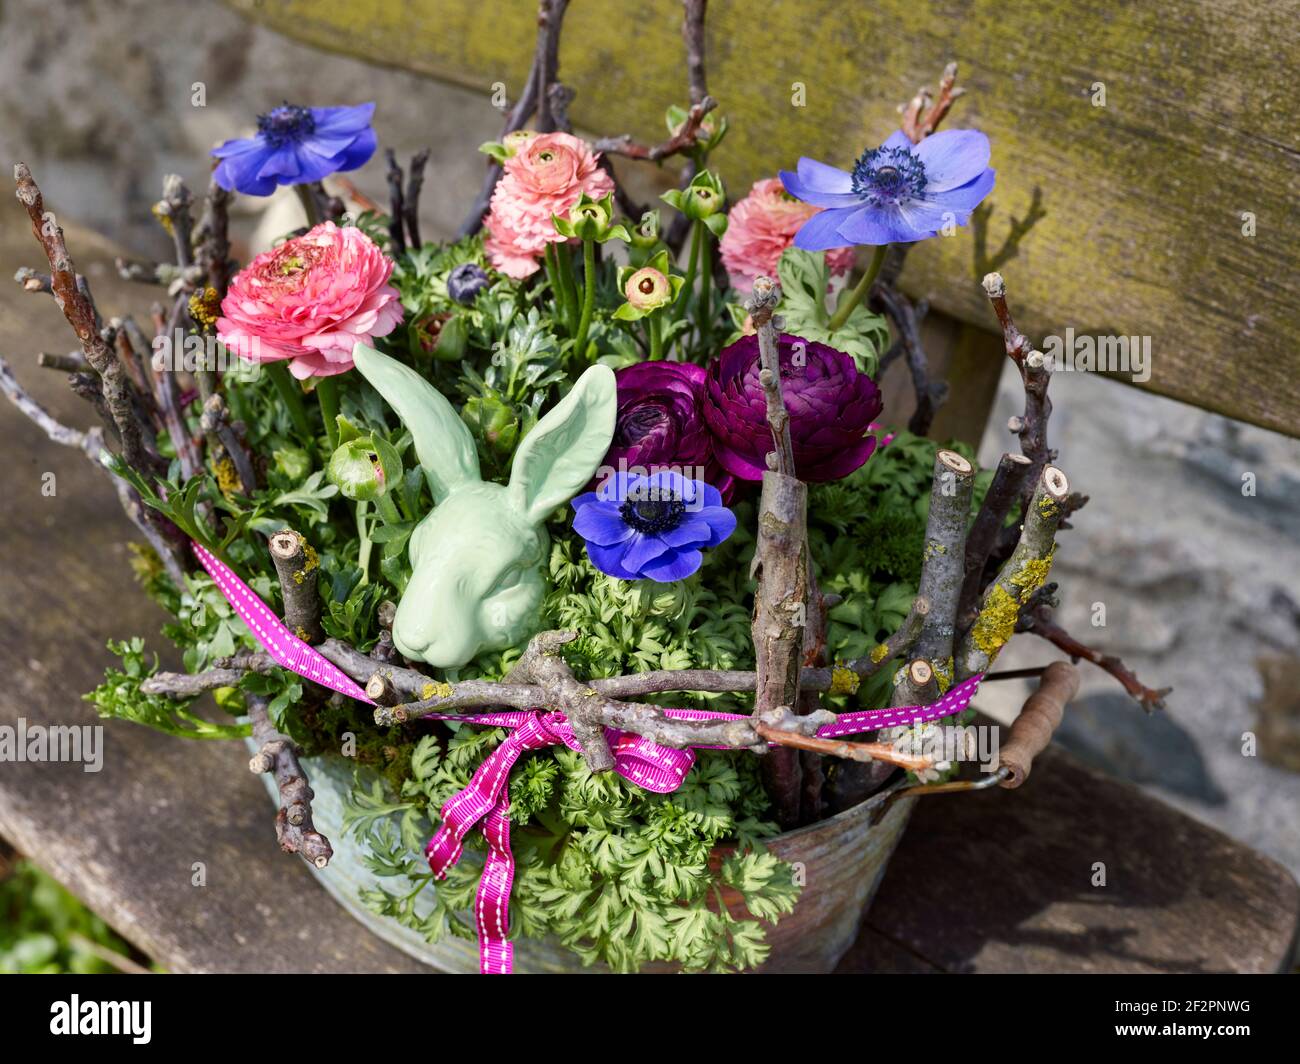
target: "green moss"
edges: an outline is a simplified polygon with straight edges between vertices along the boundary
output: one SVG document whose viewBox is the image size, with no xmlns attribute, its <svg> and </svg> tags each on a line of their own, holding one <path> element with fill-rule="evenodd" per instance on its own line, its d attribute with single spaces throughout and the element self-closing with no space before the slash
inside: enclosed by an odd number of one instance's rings
<svg viewBox="0 0 1300 1064">
<path fill-rule="evenodd" d="M 998 583 L 990 589 L 972 630 L 972 639 L 976 646 L 991 662 L 1012 635 L 1018 618 L 1020 603 Z"/>
<path fill-rule="evenodd" d="M 952 684 L 954 669 L 954 662 L 950 655 L 944 662 L 932 662 L 932 666 L 940 694 L 945 693 Z"/>
<path fill-rule="evenodd" d="M 856 693 L 861 682 L 859 676 L 851 670 L 841 665 L 835 665 L 832 670 L 831 685 L 829 691 L 830 695 L 850 695 Z"/>
</svg>

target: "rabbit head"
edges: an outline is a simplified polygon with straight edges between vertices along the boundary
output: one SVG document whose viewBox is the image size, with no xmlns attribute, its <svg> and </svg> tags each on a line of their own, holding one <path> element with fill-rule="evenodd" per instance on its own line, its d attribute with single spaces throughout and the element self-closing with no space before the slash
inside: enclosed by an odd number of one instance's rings
<svg viewBox="0 0 1300 1064">
<path fill-rule="evenodd" d="M 393 643 L 404 656 L 441 668 L 461 667 L 481 651 L 514 646 L 535 631 L 545 584 L 540 569 L 549 545 L 543 522 L 555 508 L 583 489 L 604 459 L 612 439 L 616 415 L 616 386 L 613 371 L 599 364 L 585 371 L 569 394 L 537 422 L 516 449 L 508 486 L 481 480 L 475 444 L 469 430 L 447 399 L 410 367 L 358 343 L 353 354 L 355 365 L 401 418 L 411 434 L 436 505 L 414 530 L 408 545 L 413 574 L 398 605 L 393 628 Z"/>
</svg>

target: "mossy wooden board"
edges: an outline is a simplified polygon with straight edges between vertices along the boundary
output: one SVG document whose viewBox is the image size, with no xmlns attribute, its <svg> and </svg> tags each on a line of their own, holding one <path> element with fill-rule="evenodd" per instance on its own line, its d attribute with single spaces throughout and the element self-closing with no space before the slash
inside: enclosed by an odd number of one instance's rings
<svg viewBox="0 0 1300 1064">
<path fill-rule="evenodd" d="M 953 124 L 979 127 L 991 137 L 998 178 L 987 218 L 954 238 L 928 240 L 910 257 L 904 286 L 962 320 L 992 324 L 978 278 L 991 267 L 1003 270 L 1022 325 L 1036 340 L 1048 334 L 1150 336 L 1152 390 L 1293 435 L 1300 431 L 1295 274 L 1300 248 L 1292 233 L 1300 174 L 1300 133 L 1290 81 L 1300 62 L 1300 19 L 1263 0 L 1211 0 L 1090 5 L 1068 2 L 889 0 L 868 4 L 813 0 L 758 5 L 740 0 L 715 0 L 709 5 L 708 82 L 734 129 L 716 158 L 735 195 L 803 153 L 844 167 L 895 127 L 897 106 L 955 57 L 969 94 L 957 104 Z M 535 32 L 535 0 L 405 0 L 228 0 L 255 19 L 304 41 L 481 89 L 486 109 L 497 81 L 514 97 L 527 73 Z M 571 115 L 584 130 L 661 138 L 663 107 L 686 97 L 679 5 L 669 0 L 573 0 L 565 22 L 560 77 L 579 91 Z M 1037 198 L 1040 216 L 1007 254 L 1003 244 Z M 472 151 L 469 143 L 437 145 L 439 151 Z M 1256 235 L 1242 235 L 1249 212 Z M 792 103 L 802 84 L 804 106 Z"/>
</svg>

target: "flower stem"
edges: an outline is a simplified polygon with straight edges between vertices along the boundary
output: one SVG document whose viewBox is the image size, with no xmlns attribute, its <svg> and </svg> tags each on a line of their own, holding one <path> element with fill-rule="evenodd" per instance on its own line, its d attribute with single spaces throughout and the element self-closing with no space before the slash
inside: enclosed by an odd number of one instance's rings
<svg viewBox="0 0 1300 1064">
<path fill-rule="evenodd" d="M 686 314 L 689 302 L 693 294 L 694 284 L 700 254 L 701 236 L 700 226 L 697 222 L 692 228 L 692 237 L 687 270 L 680 307 L 675 308 L 674 321 Z"/>
<path fill-rule="evenodd" d="M 581 316 L 575 341 L 574 351 L 580 358 L 584 357 L 587 337 L 594 309 L 596 282 L 595 241 L 583 239 L 584 283 Z"/>
<path fill-rule="evenodd" d="M 262 364 L 289 414 L 292 425 L 302 439 L 307 442 L 313 437 L 303 402 L 301 388 L 282 362 L 269 362 Z"/>
<path fill-rule="evenodd" d="M 568 311 L 556 250 L 557 245 L 553 243 L 547 243 L 544 253 L 544 266 L 552 292 L 552 296 L 556 306 L 556 317 L 567 325 L 567 315 Z"/>
<path fill-rule="evenodd" d="M 828 324 L 828 331 L 833 333 L 843 326 L 853 311 L 868 293 L 882 267 L 889 245 L 884 244 L 875 246 L 872 260 L 855 288 L 842 294 L 833 315 Z"/>
<path fill-rule="evenodd" d="M 336 417 L 340 412 L 337 376 L 317 378 L 316 391 L 322 415 L 331 454 L 338 447 L 338 430 Z"/>
<path fill-rule="evenodd" d="M 300 183 L 293 186 L 303 207 L 307 220 L 308 228 L 313 228 L 321 222 L 318 204 L 315 197 L 313 187 L 309 184 Z"/>
<path fill-rule="evenodd" d="M 369 563 L 373 542 L 368 533 L 366 517 L 368 502 L 364 500 L 358 500 L 355 505 L 356 522 L 359 540 L 358 565 L 361 570 L 361 576 L 358 586 L 366 584 L 368 580 Z"/>
<path fill-rule="evenodd" d="M 576 335 L 579 315 L 579 303 L 572 263 L 572 256 L 566 243 L 555 243 L 558 269 L 565 297 L 566 323 L 570 335 Z"/>
<path fill-rule="evenodd" d="M 710 241 L 712 237 L 703 221 L 696 221 L 695 228 L 701 242 L 700 253 L 700 293 L 697 308 L 699 333 L 702 345 L 707 349 L 710 340 L 711 328 L 711 286 L 713 260 Z"/>
<path fill-rule="evenodd" d="M 663 360 L 662 335 L 658 311 L 651 313 L 645 320 L 650 342 L 649 361 Z"/>
</svg>

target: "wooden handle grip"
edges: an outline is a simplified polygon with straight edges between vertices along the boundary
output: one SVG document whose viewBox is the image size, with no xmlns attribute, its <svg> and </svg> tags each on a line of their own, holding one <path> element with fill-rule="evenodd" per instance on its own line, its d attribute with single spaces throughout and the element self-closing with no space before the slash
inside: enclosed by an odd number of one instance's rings
<svg viewBox="0 0 1300 1064">
<path fill-rule="evenodd" d="M 1077 668 L 1066 662 L 1054 662 L 1045 669 L 1037 689 L 1026 702 L 1020 714 L 1011 726 L 1009 736 L 1000 751 L 1000 767 L 1008 771 L 1008 777 L 999 784 L 1005 788 L 1018 788 L 1031 773 L 1033 759 L 1046 748 L 1062 719 L 1065 706 L 1078 692 L 1079 678 Z"/>
</svg>

